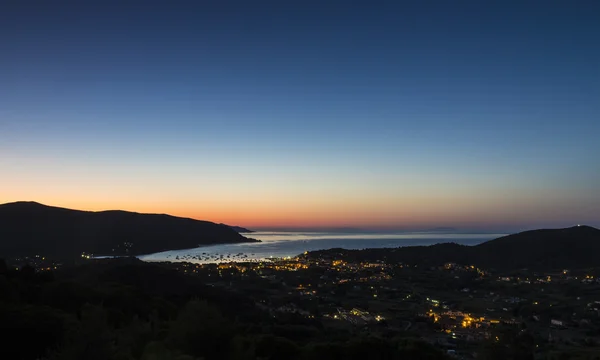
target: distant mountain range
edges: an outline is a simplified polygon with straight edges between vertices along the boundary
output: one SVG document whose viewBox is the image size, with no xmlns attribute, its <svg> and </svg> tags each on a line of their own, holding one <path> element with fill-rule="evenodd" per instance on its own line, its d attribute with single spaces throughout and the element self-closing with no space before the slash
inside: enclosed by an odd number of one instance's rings
<svg viewBox="0 0 600 360">
<path fill-rule="evenodd" d="M 436 228 L 432 228 L 423 230 L 423 232 L 457 232 L 458 230 L 457 228 L 451 227 L 434 227 Z"/>
<path fill-rule="evenodd" d="M 343 252 L 346 257 L 362 261 L 385 259 L 389 261 L 436 266 L 444 263 L 451 262 L 468 265 L 472 264 L 490 269 L 511 270 L 527 268 L 532 269 L 554 269 L 600 267 L 600 230 L 589 226 L 576 226 L 571 228 L 559 229 L 547 229 L 527 231 L 502 237 L 474 246 L 468 246 L 451 243 L 438 244 L 430 246 L 415 246 L 390 249 L 345 250 L 337 249 L 326 250 L 325 252 Z"/>
<path fill-rule="evenodd" d="M 138 255 L 178 249 L 192 248 L 201 245 L 249 242 L 258 241 L 240 235 L 237 228 L 215 223 L 161 214 L 143 214 L 118 210 L 94 212 L 74 210 L 43 205 L 35 202 L 16 202 L 0 205 L 0 257 L 40 254 L 60 258 L 78 256 L 83 252 L 101 255 Z"/>
</svg>

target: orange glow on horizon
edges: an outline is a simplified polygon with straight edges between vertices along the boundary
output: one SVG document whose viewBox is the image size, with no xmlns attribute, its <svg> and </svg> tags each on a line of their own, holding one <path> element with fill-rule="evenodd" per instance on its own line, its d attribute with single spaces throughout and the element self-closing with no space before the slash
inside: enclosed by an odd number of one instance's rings
<svg viewBox="0 0 600 360">
<path fill-rule="evenodd" d="M 461 208 L 452 201 L 445 202 L 437 200 L 437 208 L 433 199 L 408 199 L 404 202 L 392 203 L 380 201 L 365 201 L 364 199 L 340 201 L 299 201 L 290 205 L 279 201 L 250 203 L 242 201 L 238 204 L 229 201 L 217 202 L 182 202 L 149 200 L 118 203 L 109 199 L 59 201 L 48 197 L 47 199 L 30 199 L 47 205 L 89 211 L 122 210 L 143 213 L 159 213 L 251 228 L 313 228 L 342 227 L 384 229 L 422 228 L 444 226 L 470 226 L 476 228 L 486 228 L 499 223 L 499 219 L 507 223 L 519 221 L 523 224 L 527 221 L 536 221 L 530 213 L 526 213 L 527 207 L 517 211 L 508 204 L 494 211 L 477 204 L 463 202 Z M 0 199 L 0 203 L 18 201 L 23 199 Z M 547 217 L 552 219 L 552 213 L 547 213 Z"/>
</svg>

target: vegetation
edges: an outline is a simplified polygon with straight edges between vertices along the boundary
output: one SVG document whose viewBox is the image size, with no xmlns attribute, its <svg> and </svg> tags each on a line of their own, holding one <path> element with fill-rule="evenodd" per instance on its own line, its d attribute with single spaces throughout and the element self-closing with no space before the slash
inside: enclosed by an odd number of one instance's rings
<svg viewBox="0 0 600 360">
<path fill-rule="evenodd" d="M 138 255 L 176 249 L 194 248 L 201 244 L 234 243 L 256 241 L 243 236 L 227 225 L 159 214 L 143 214 L 121 211 L 87 212 L 47 206 L 31 202 L 19 202 L 0 205 L 0 249 L 2 256 L 20 256 L 24 254 L 42 254 L 58 259 L 69 259 L 87 253 L 106 255 Z"/>
<path fill-rule="evenodd" d="M 345 250 L 341 249 L 334 249 L 312 252 L 310 256 L 320 256 L 320 254 L 342 254 L 349 261 L 361 260 L 366 261 L 372 261 L 383 260 L 394 263 L 398 262 L 431 266 L 437 266 L 445 263 L 472 264 L 486 269 L 511 270 L 527 268 L 538 270 L 558 270 L 566 268 L 600 267 L 600 258 L 596 254 L 600 253 L 600 230 L 587 226 L 577 226 L 571 228 L 561 229 L 528 231 L 496 239 L 474 246 L 467 246 L 450 243 L 427 246 L 416 246 L 388 249 Z"/>
<path fill-rule="evenodd" d="M 4 358 L 30 360 L 113 359 L 117 360 L 306 359 L 448 359 L 443 350 L 480 359 L 598 359 L 597 295 L 600 288 L 595 267 L 599 267 L 600 229 L 580 226 L 568 229 L 527 231 L 471 247 L 451 244 L 407 248 L 352 250 L 334 249 L 308 253 L 295 258 L 266 264 L 261 263 L 209 265 L 182 263 L 149 264 L 130 257 L 98 260 L 83 258 L 76 267 L 40 257 L 17 258 L 17 265 L 0 261 L 0 322 L 6 330 L 3 348 Z M 203 242 L 250 241 L 226 225 L 160 215 L 148 215 L 114 211 L 95 213 L 48 207 L 33 203 L 0 204 L 0 237 L 7 240 L 0 245 L 0 254 L 42 254 L 49 256 L 80 258 L 81 252 L 124 254 L 146 253 L 170 248 L 191 247 Z M 501 325 L 472 329 L 471 322 L 493 322 Z M 571 329 L 555 329 L 543 324 L 554 322 L 570 324 Z M 31 260 L 37 267 L 18 265 Z M 539 273 L 539 269 L 561 270 L 557 272 Z"/>
<path fill-rule="evenodd" d="M 7 270 L 5 265 L 0 267 L 0 321 L 5 329 L 11 329 L 5 335 L 3 345 L 4 358 L 61 360 L 80 359 L 110 359 L 127 360 L 176 359 L 181 360 L 208 359 L 395 359 L 399 358 L 444 359 L 445 355 L 430 345 L 408 338 L 390 338 L 350 332 L 325 330 L 316 322 L 296 321 L 292 317 L 281 322 L 260 309 L 242 295 L 205 285 L 200 280 L 157 265 L 148 264 L 132 259 L 100 261 L 84 266 L 56 271 L 37 272 L 31 267 Z"/>
</svg>

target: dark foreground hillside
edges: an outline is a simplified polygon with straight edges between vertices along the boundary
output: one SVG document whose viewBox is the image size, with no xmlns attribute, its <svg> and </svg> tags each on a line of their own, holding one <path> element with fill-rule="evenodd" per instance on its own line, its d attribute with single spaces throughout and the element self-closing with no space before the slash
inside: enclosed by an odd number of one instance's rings
<svg viewBox="0 0 600 360">
<path fill-rule="evenodd" d="M 80 267 L 62 269 L 57 272 L 35 272 L 32 267 L 9 271 L 0 263 L 0 322 L 4 330 L 1 354 L 3 359 L 94 360 L 182 360 L 201 359 L 238 360 L 279 359 L 283 360 L 342 359 L 346 360 L 383 359 L 446 359 L 445 354 L 429 345 L 412 338 L 376 336 L 345 331 L 325 330 L 319 321 L 298 317 L 289 317 L 283 323 L 258 307 L 244 294 L 206 285 L 198 279 L 158 265 L 148 264 L 132 259 L 96 261 Z"/>
<path fill-rule="evenodd" d="M 4 256 L 18 256 L 40 254 L 56 258 L 68 258 L 79 255 L 83 252 L 104 255 L 137 255 L 169 250 L 191 248 L 203 245 L 255 241 L 245 237 L 226 225 L 160 214 L 144 214 L 120 211 L 87 212 L 47 206 L 32 202 L 19 202 L 0 205 L 0 253 Z"/>
</svg>

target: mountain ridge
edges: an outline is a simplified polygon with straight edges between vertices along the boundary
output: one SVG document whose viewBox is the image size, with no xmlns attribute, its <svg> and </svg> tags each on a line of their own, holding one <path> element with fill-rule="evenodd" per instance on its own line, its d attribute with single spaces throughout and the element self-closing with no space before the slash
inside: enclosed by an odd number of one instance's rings
<svg viewBox="0 0 600 360">
<path fill-rule="evenodd" d="M 454 243 L 443 243 L 427 246 L 415 246 L 381 249 L 350 250 L 336 249 L 325 250 L 324 253 L 343 253 L 353 260 L 364 261 L 372 261 L 383 259 L 393 262 L 399 262 L 429 266 L 438 266 L 448 262 L 469 265 L 476 265 L 486 269 L 513 270 L 528 268 L 541 270 L 556 269 L 600 267 L 600 259 L 597 255 L 600 251 L 600 230 L 590 226 L 581 225 L 568 228 L 530 230 L 500 237 L 474 246 L 461 245 Z M 320 253 L 316 251 L 311 254 Z"/>
<path fill-rule="evenodd" d="M 222 224 L 219 225 L 223 225 L 228 226 L 235 231 L 239 233 L 251 233 L 256 232 L 240 226 L 229 225 L 220 223 Z"/>
<path fill-rule="evenodd" d="M 61 257 L 72 257 L 83 252 L 104 255 L 138 255 L 168 250 L 191 248 L 203 245 L 249 242 L 258 241 L 243 236 L 228 226 L 201 220 L 173 216 L 166 214 L 148 214 L 118 210 L 91 211 L 77 210 L 46 205 L 32 201 L 20 201 L 0 205 L 0 254 L 14 256 L 29 255 L 36 253 Z"/>
</svg>

